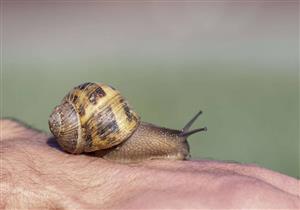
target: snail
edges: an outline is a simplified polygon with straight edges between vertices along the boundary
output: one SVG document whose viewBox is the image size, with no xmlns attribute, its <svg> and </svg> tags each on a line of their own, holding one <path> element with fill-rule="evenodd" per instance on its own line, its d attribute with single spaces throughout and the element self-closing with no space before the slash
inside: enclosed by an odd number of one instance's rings
<svg viewBox="0 0 300 210">
<path fill-rule="evenodd" d="M 122 162 L 136 162 L 144 160 L 158 159 L 181 160 L 189 159 L 190 155 L 187 137 L 195 133 L 202 131 L 207 131 L 206 127 L 193 130 L 189 130 L 194 122 L 202 112 L 200 111 L 187 123 L 182 130 L 177 130 L 161 127 L 141 121 L 139 115 L 133 110 L 125 99 L 118 90 L 108 85 L 88 82 L 75 87 L 64 97 L 60 105 L 56 106 L 50 116 L 49 121 L 49 126 L 50 130 L 63 150 L 71 154 L 91 153 L 102 158 Z"/>
</svg>

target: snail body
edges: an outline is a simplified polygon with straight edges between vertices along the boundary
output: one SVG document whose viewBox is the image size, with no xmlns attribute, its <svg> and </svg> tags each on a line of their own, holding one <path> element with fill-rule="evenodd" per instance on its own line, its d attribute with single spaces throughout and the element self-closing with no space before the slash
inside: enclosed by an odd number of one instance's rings
<svg viewBox="0 0 300 210">
<path fill-rule="evenodd" d="M 72 89 L 63 99 L 60 105 L 56 107 L 50 116 L 49 121 L 49 126 L 50 130 L 63 150 L 69 153 L 76 154 L 92 152 L 97 156 L 107 159 L 122 162 L 134 162 L 151 159 L 171 159 L 182 160 L 190 158 L 189 147 L 187 137 L 194 133 L 207 129 L 203 128 L 188 131 L 192 124 L 201 113 L 200 111 L 182 130 L 177 130 L 159 127 L 150 123 L 141 122 L 139 115 L 133 110 L 123 96 L 115 89 L 105 84 L 93 83 L 84 83 Z"/>
</svg>

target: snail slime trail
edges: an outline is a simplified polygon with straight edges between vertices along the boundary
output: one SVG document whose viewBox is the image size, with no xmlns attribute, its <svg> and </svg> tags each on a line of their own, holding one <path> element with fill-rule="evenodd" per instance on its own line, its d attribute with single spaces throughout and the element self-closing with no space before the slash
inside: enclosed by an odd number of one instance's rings
<svg viewBox="0 0 300 210">
<path fill-rule="evenodd" d="M 207 131 L 206 127 L 193 130 L 189 129 L 202 112 L 198 112 L 186 125 L 182 130 L 169 129 L 141 121 L 139 116 L 130 106 L 124 97 L 114 88 L 108 85 L 88 82 L 75 87 L 64 97 L 59 105 L 55 107 L 49 119 L 49 127 L 61 148 L 68 153 L 77 154 L 88 152 L 94 152 L 95 155 L 103 158 L 120 162 L 133 162 L 154 159 L 187 160 L 190 156 L 189 145 L 187 141 L 188 136 L 201 131 Z"/>
</svg>

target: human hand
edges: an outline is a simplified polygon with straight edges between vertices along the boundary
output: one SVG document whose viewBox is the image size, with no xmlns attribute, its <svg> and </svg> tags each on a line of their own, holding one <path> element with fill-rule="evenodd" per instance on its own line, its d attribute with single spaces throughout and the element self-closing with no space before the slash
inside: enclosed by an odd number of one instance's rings
<svg viewBox="0 0 300 210">
<path fill-rule="evenodd" d="M 0 152 L 1 156 L 0 185 L 0 208 L 15 209 L 109 209 L 161 209 L 166 208 L 173 209 L 228 208 L 279 208 L 300 209 L 299 193 L 300 189 L 299 180 L 285 175 L 252 165 L 203 160 L 199 161 L 147 161 L 135 164 L 121 164 L 86 155 L 72 155 L 61 151 L 55 141 L 48 135 L 26 127 L 18 122 L 0 119 L 1 135 L 1 143 Z"/>
</svg>

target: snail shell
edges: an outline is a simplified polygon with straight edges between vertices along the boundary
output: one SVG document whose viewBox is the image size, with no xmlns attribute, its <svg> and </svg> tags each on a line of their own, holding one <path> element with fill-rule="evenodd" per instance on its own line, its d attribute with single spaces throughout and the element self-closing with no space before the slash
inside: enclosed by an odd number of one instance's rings
<svg viewBox="0 0 300 210">
<path fill-rule="evenodd" d="M 140 123 L 140 118 L 138 114 L 131 109 L 128 103 L 121 95 L 119 91 L 105 84 L 93 83 L 85 83 L 72 89 L 63 99 L 60 105 L 56 106 L 49 119 L 49 127 L 51 131 L 56 138 L 60 146 L 67 152 L 76 154 L 84 152 L 90 152 L 110 148 L 121 143 L 130 137 L 138 127 Z"/>
</svg>

